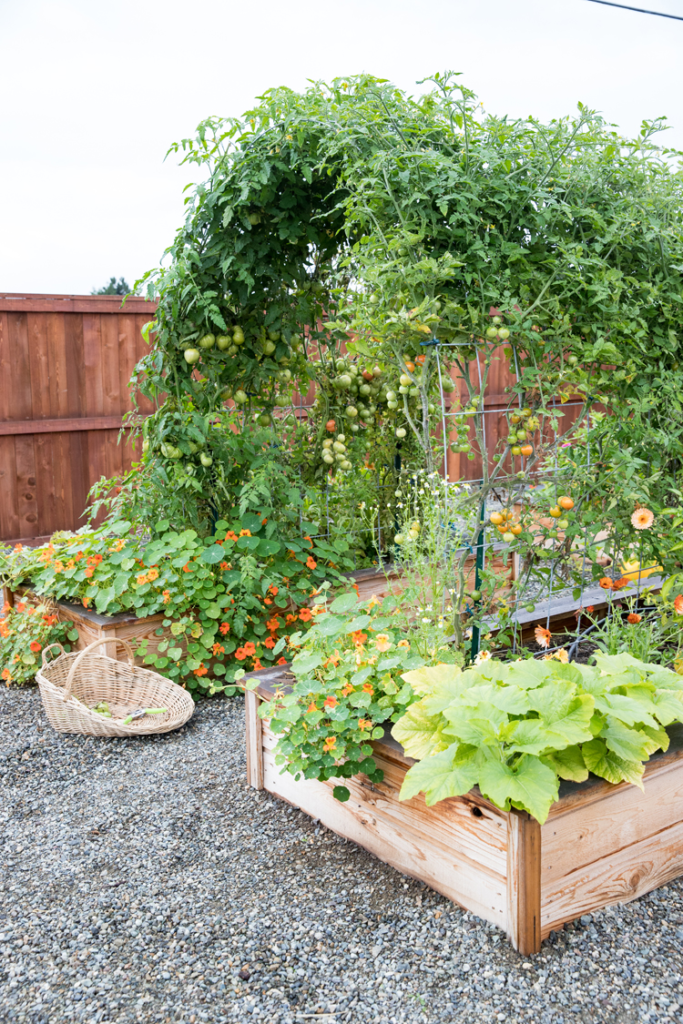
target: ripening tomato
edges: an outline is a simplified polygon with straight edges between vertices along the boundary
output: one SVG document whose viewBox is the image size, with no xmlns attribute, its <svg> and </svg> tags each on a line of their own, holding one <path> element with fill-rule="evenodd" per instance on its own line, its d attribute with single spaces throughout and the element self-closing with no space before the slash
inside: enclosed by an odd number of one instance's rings
<svg viewBox="0 0 683 1024">
<path fill-rule="evenodd" d="M 426 356 L 424 355 L 420 355 L 416 357 L 416 363 L 423 366 L 426 360 Z"/>
<path fill-rule="evenodd" d="M 410 373 L 414 373 L 415 371 L 415 364 L 411 361 L 407 361 L 405 365 L 406 365 L 406 367 Z"/>
<path fill-rule="evenodd" d="M 519 536 L 522 532 L 523 527 L 519 524 L 516 524 L 510 527 L 510 532 L 515 536 Z"/>
<path fill-rule="evenodd" d="M 499 525 L 503 523 L 504 519 L 503 515 L 499 512 L 493 512 L 490 516 L 490 522 L 495 525 Z"/>
<path fill-rule="evenodd" d="M 571 497 L 562 495 L 558 500 L 558 505 L 563 509 L 568 511 L 572 509 L 575 503 Z"/>
<path fill-rule="evenodd" d="M 327 421 L 326 426 L 326 430 L 330 432 L 334 432 L 336 428 L 336 423 L 334 419 L 331 419 Z"/>
<path fill-rule="evenodd" d="M 552 518 L 559 519 L 562 517 L 562 510 L 557 506 L 553 506 L 549 511 L 549 513 Z"/>
<path fill-rule="evenodd" d="M 531 444 L 526 444 L 521 446 L 521 454 L 526 457 L 532 456 L 533 452 L 533 448 Z"/>
</svg>

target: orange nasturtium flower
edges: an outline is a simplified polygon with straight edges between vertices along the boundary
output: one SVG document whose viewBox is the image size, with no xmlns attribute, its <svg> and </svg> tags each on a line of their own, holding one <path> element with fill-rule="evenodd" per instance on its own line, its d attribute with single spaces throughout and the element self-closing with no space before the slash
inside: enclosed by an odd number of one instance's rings
<svg viewBox="0 0 683 1024">
<path fill-rule="evenodd" d="M 162 592 L 163 603 L 166 604 L 170 602 L 171 598 L 170 590 L 167 589 Z"/>
<path fill-rule="evenodd" d="M 2 679 L 8 683 L 12 680 L 12 676 L 9 668 L 4 668 L 2 672 Z"/>
<path fill-rule="evenodd" d="M 226 635 L 230 630 L 230 623 L 226 622 L 222 622 L 219 628 L 219 632 L 223 635 Z"/>
<path fill-rule="evenodd" d="M 216 656 L 221 653 L 225 653 L 225 648 L 217 642 L 213 644 L 212 651 L 213 655 Z"/>
<path fill-rule="evenodd" d="M 287 663 L 287 661 L 285 657 L 281 657 L 278 661 L 277 664 L 280 665 L 286 665 Z"/>
<path fill-rule="evenodd" d="M 243 647 L 238 647 L 234 653 L 235 658 L 241 661 L 246 659 L 247 655 Z"/>
<path fill-rule="evenodd" d="M 89 578 L 93 576 L 95 569 L 92 567 L 90 567 L 85 570 L 85 576 Z"/>
<path fill-rule="evenodd" d="M 152 567 L 147 574 L 147 579 L 149 582 L 153 581 L 158 578 L 159 572 L 156 567 Z"/>
<path fill-rule="evenodd" d="M 391 641 L 388 635 L 380 633 L 376 636 L 374 640 L 375 648 L 380 652 L 385 652 L 389 650 L 391 646 Z"/>
<path fill-rule="evenodd" d="M 334 749 L 336 745 L 336 736 L 328 736 L 325 740 L 323 746 L 323 750 L 327 753 Z"/>
<path fill-rule="evenodd" d="M 353 643 L 357 646 L 362 646 L 367 640 L 367 634 L 362 632 L 363 631 L 359 630 L 352 633 L 352 639 Z"/>
<path fill-rule="evenodd" d="M 255 658 L 253 668 L 255 670 L 259 670 L 263 668 L 264 667 L 261 662 L 259 658 Z"/>
<path fill-rule="evenodd" d="M 368 693 L 370 694 L 374 693 L 374 688 L 371 682 L 365 682 L 363 685 L 363 691 Z"/>
<path fill-rule="evenodd" d="M 42 645 L 37 641 L 33 640 L 29 645 L 32 652 L 36 653 L 42 649 Z"/>
<path fill-rule="evenodd" d="M 246 529 L 242 529 L 240 532 L 239 537 L 249 537 L 252 535 L 250 530 Z"/>
<path fill-rule="evenodd" d="M 194 674 L 199 677 L 208 674 L 208 670 L 202 662 L 199 667 L 194 670 Z"/>
<path fill-rule="evenodd" d="M 231 530 L 226 533 L 225 540 L 237 541 L 236 540 L 238 539 L 237 534 L 233 531 Z"/>
<path fill-rule="evenodd" d="M 219 567 L 222 571 L 226 571 L 229 570 L 229 565 L 226 561 L 222 561 L 219 566 Z"/>
<path fill-rule="evenodd" d="M 276 646 L 276 640 L 273 636 L 269 636 L 264 642 L 264 646 L 268 649 L 272 649 Z"/>
<path fill-rule="evenodd" d="M 310 621 L 313 617 L 311 610 L 307 608 L 302 608 L 299 612 L 299 618 L 302 622 L 306 622 Z"/>
<path fill-rule="evenodd" d="M 306 565 L 310 570 L 314 570 L 317 566 L 316 560 L 311 556 L 309 556 L 306 561 Z"/>
<path fill-rule="evenodd" d="M 313 699 L 307 708 L 305 713 L 309 713 L 314 712 L 318 710 L 317 706 L 314 700 Z"/>
<path fill-rule="evenodd" d="M 337 698 L 333 695 L 329 695 L 324 702 L 324 708 L 332 709 L 336 707 L 338 703 Z"/>
<path fill-rule="evenodd" d="M 674 601 L 674 609 L 677 615 L 683 615 L 683 595 L 678 595 Z"/>
<path fill-rule="evenodd" d="M 410 644 L 408 640 L 404 639 L 403 639 L 398 642 L 397 646 L 401 648 L 409 649 L 410 648 Z"/>
<path fill-rule="evenodd" d="M 348 696 L 349 693 L 354 692 L 354 687 L 347 681 L 341 691 L 342 696 L 344 697 Z"/>
<path fill-rule="evenodd" d="M 358 722 L 358 728 L 362 731 L 368 729 L 372 727 L 372 721 L 368 719 L 364 719 L 360 718 Z"/>
<path fill-rule="evenodd" d="M 244 644 L 243 648 L 247 656 L 253 656 L 256 652 L 256 648 L 253 642 L 248 642 Z"/>
<path fill-rule="evenodd" d="M 546 648 L 550 646 L 552 635 L 550 630 L 537 624 L 534 631 L 535 639 L 539 646 Z"/>
<path fill-rule="evenodd" d="M 136 577 L 136 582 L 139 586 L 148 582 L 148 576 L 145 574 L 141 574 Z M 86 570 L 86 575 L 88 574 L 88 570 Z"/>
<path fill-rule="evenodd" d="M 340 659 L 340 655 L 339 651 L 335 649 L 332 655 L 324 662 L 322 667 L 325 668 L 331 665 L 335 667 L 338 665 Z"/>
<path fill-rule="evenodd" d="M 270 633 L 274 633 L 279 629 L 280 623 L 277 617 L 273 616 L 266 622 L 266 626 Z"/>
</svg>

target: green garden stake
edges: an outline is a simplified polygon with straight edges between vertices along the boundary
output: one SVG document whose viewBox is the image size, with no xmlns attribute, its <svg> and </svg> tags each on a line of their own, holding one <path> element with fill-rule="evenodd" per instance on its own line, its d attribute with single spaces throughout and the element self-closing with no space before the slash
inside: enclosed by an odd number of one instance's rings
<svg viewBox="0 0 683 1024">
<path fill-rule="evenodd" d="M 481 578 L 484 565 L 485 542 L 485 503 L 481 511 L 481 518 L 478 535 L 476 551 L 475 574 L 475 591 L 481 591 Z M 469 663 L 472 664 L 480 652 L 480 624 L 474 624 L 472 628 L 472 633 Z"/>
</svg>

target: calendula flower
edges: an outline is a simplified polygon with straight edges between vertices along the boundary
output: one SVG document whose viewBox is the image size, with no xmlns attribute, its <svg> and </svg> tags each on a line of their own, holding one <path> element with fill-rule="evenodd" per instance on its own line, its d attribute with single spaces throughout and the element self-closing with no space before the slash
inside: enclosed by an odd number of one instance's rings
<svg viewBox="0 0 683 1024">
<path fill-rule="evenodd" d="M 614 581 L 608 577 L 604 577 L 599 580 L 599 586 L 606 590 L 612 590 L 614 585 Z"/>
<path fill-rule="evenodd" d="M 543 628 L 540 624 L 536 626 L 534 631 L 535 639 L 539 646 L 546 648 L 550 646 L 552 635 L 550 630 L 544 627 Z"/>
<path fill-rule="evenodd" d="M 631 624 L 637 624 L 641 622 L 642 616 L 636 613 L 632 612 L 627 615 L 627 622 Z"/>
<path fill-rule="evenodd" d="M 654 519 L 654 515 L 652 511 L 646 508 L 639 508 L 631 515 L 631 522 L 634 528 L 639 531 L 649 529 L 653 525 Z"/>
<path fill-rule="evenodd" d="M 624 587 L 628 586 L 629 580 L 623 577 L 613 580 L 613 585 L 612 589 L 617 591 L 624 588 Z"/>
<path fill-rule="evenodd" d="M 388 651 L 392 645 L 390 638 L 387 634 L 378 634 L 374 639 L 374 644 L 377 650 L 382 653 Z"/>
<path fill-rule="evenodd" d="M 336 745 L 336 736 L 328 736 L 324 742 L 323 747 L 324 752 L 327 753 L 334 749 Z"/>
<path fill-rule="evenodd" d="M 42 649 L 42 645 L 37 641 L 32 641 L 29 646 L 32 652 L 36 653 Z"/>
<path fill-rule="evenodd" d="M 674 607 L 675 613 L 679 615 L 683 615 L 683 595 L 678 595 L 674 601 Z"/>
<path fill-rule="evenodd" d="M 550 654 L 544 656 L 543 660 L 557 660 L 563 663 L 569 663 L 569 656 L 567 651 L 563 648 L 559 650 Z"/>
</svg>

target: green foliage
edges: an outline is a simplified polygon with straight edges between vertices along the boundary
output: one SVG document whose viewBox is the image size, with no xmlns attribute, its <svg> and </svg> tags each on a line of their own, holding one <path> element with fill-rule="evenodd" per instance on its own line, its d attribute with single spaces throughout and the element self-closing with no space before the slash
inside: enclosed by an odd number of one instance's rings
<svg viewBox="0 0 683 1024">
<path fill-rule="evenodd" d="M 111 277 L 109 283 L 105 286 L 101 288 L 92 290 L 91 294 L 96 295 L 118 295 L 123 296 L 135 293 L 122 276 L 117 282 L 116 277 Z"/>
<path fill-rule="evenodd" d="M 326 586 L 314 607 L 315 623 L 305 635 L 291 634 L 289 645 L 298 651 L 291 665 L 297 680 L 292 686 L 278 690 L 272 701 L 261 705 L 260 714 L 270 720 L 270 727 L 277 736 L 276 763 L 296 777 L 321 779 L 350 778 L 360 771 L 376 781 L 382 777 L 373 759 L 371 740 L 384 736 L 384 723 L 396 720 L 414 698 L 411 686 L 401 681 L 402 674 L 423 664 L 423 659 L 413 651 L 397 620 L 394 598 L 359 603 L 355 593 L 340 594 L 328 607 L 327 590 Z M 340 800 L 348 799 L 348 788 L 337 785 L 333 794 Z M 246 685 L 253 688 L 255 681 Z"/>
<path fill-rule="evenodd" d="M 128 521 L 110 521 L 100 529 L 57 538 L 42 548 L 3 552 L 0 561 L 2 580 L 12 586 L 27 580 L 38 594 L 77 602 L 100 613 L 113 615 L 127 610 L 142 618 L 162 612 L 166 615 L 156 635 L 164 638 L 151 649 L 147 640 L 139 641 L 136 651 L 150 667 L 181 683 L 196 694 L 234 691 L 235 672 L 244 668 L 259 668 L 275 659 L 274 649 L 279 638 L 310 621 L 311 613 L 305 606 L 311 595 L 327 578 L 347 582 L 333 565 L 344 567 L 347 545 L 342 541 L 332 543 L 282 538 L 273 520 L 247 512 L 238 520 L 218 520 L 215 535 L 201 539 L 193 529 L 171 530 L 167 520 L 160 520 L 150 535 L 138 535 Z"/>
<path fill-rule="evenodd" d="M 557 660 L 505 662 L 489 660 L 465 671 L 450 665 L 407 672 L 403 677 L 420 697 L 393 726 L 392 734 L 418 762 L 408 771 L 400 794 L 403 800 L 424 791 L 427 804 L 464 793 L 477 784 L 483 794 L 499 807 L 525 809 L 542 823 L 558 794 L 559 780 L 585 781 L 590 771 L 614 784 L 626 780 L 642 787 L 643 762 L 658 749 L 666 750 L 669 742 L 665 727 L 683 720 L 683 680 L 675 673 L 624 654 L 612 657 L 599 653 L 594 667 L 564 664 Z"/>
<path fill-rule="evenodd" d="M 18 600 L 14 607 L 5 604 L 0 622 L 0 676 L 7 686 L 13 683 L 21 685 L 31 681 L 40 667 L 42 650 L 54 643 L 59 643 L 68 652 L 71 648 L 69 642 L 78 641 L 78 632 L 71 622 L 59 622 L 50 602 L 36 603 L 28 599 Z"/>
</svg>

